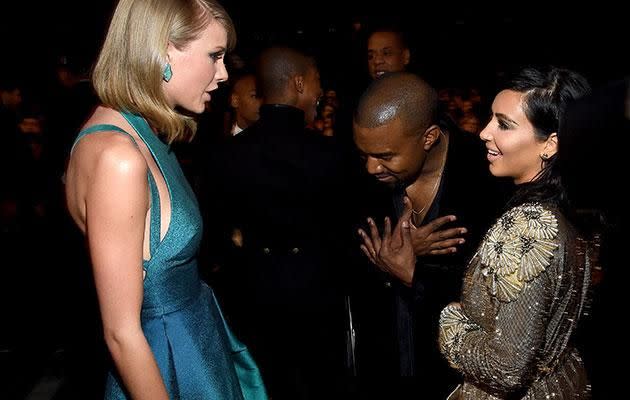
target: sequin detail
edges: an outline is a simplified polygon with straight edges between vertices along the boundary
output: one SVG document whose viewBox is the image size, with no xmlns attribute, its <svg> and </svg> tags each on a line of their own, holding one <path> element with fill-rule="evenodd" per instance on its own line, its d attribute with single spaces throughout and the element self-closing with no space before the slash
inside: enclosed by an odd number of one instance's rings
<svg viewBox="0 0 630 400">
<path fill-rule="evenodd" d="M 459 303 L 451 303 L 444 308 L 441 313 L 439 323 L 440 328 L 439 343 L 442 354 L 444 354 L 452 367 L 457 369 L 459 364 L 458 360 L 462 344 L 462 339 L 467 332 L 480 329 L 479 326 L 471 322 L 463 312 Z"/>
<path fill-rule="evenodd" d="M 554 252 L 558 247 L 557 239 L 558 233 L 558 222 L 552 212 L 544 208 L 539 203 L 527 203 L 512 209 L 503 215 L 488 232 L 480 248 L 480 254 L 483 274 L 486 278 L 486 283 L 492 295 L 504 302 L 513 301 L 528 282 L 539 276 L 550 264 L 554 256 Z"/>
</svg>

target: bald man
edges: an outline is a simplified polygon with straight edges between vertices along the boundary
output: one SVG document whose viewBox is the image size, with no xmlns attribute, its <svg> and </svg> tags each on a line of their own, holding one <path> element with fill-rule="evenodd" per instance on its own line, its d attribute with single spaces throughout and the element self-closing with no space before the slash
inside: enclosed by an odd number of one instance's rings
<svg viewBox="0 0 630 400">
<path fill-rule="evenodd" d="M 462 272 L 481 234 L 499 209 L 493 209 L 492 193 L 488 186 L 491 182 L 484 160 L 484 150 L 480 140 L 453 130 L 453 125 L 437 116 L 437 92 L 422 79 L 410 73 L 400 72 L 385 75 L 374 81 L 362 95 L 354 116 L 354 141 L 364 159 L 366 171 L 377 180 L 392 189 L 392 221 L 385 222 L 385 228 L 393 230 L 391 246 L 386 249 L 376 221 L 368 219 L 369 229 L 359 231 L 363 239 L 362 249 L 371 262 L 387 273 L 387 282 L 394 304 L 399 376 L 415 376 L 415 381 L 428 398 L 444 398 L 457 379 L 439 354 L 436 342 L 439 313 L 441 307 L 458 298 Z M 396 263 L 405 255 L 396 253 L 402 227 L 397 221 L 409 221 L 414 254 L 408 255 L 406 264 Z"/>
<path fill-rule="evenodd" d="M 221 201 L 212 208 L 229 222 L 223 230 L 228 239 L 236 229 L 240 232 L 239 244 L 244 262 L 231 273 L 231 286 L 225 290 L 236 304 L 228 318 L 250 349 L 260 368 L 271 396 L 275 399 L 302 399 L 337 398 L 338 383 L 343 380 L 345 356 L 344 305 L 341 288 L 344 271 L 348 264 L 343 255 L 351 246 L 353 230 L 350 224 L 344 224 L 349 207 L 343 206 L 345 186 L 343 167 L 332 139 L 307 130 L 306 126 L 315 118 L 317 104 L 322 92 L 318 69 L 313 59 L 291 48 L 271 48 L 262 52 L 256 71 L 259 94 L 263 99 L 259 119 L 232 139 L 213 171 L 217 186 L 212 196 Z M 209 225 L 218 220 L 210 218 Z"/>
</svg>

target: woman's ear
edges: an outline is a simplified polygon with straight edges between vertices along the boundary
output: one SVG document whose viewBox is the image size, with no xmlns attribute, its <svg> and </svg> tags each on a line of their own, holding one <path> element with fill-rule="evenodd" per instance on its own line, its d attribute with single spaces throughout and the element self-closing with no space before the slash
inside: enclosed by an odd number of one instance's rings
<svg viewBox="0 0 630 400">
<path fill-rule="evenodd" d="M 558 150 L 558 137 L 556 132 L 552 133 L 551 133 L 545 142 L 545 147 L 544 145 L 543 153 L 547 155 L 547 158 L 549 158 L 556 154 Z"/>
<path fill-rule="evenodd" d="M 174 52 L 178 50 L 177 49 L 170 41 L 167 43 L 166 54 L 166 62 L 170 63 L 171 60 L 174 55 Z"/>
</svg>

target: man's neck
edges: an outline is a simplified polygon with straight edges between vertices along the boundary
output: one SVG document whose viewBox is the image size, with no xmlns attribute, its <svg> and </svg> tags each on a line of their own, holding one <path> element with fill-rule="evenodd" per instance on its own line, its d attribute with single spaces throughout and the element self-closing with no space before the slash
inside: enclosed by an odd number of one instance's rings
<svg viewBox="0 0 630 400">
<path fill-rule="evenodd" d="M 428 153 L 420 173 L 414 182 L 407 187 L 405 191 L 412 203 L 415 214 L 414 223 L 418 224 L 422 221 L 434 202 L 446 163 L 448 148 L 449 137 L 447 132 L 443 132 L 440 136 L 439 142 L 435 143 Z"/>
<path fill-rule="evenodd" d="M 245 129 L 249 127 L 253 122 L 248 120 L 244 118 L 237 114 L 235 124 L 241 129 Z"/>
<path fill-rule="evenodd" d="M 432 178 L 443 173 L 446 162 L 446 159 L 448 150 L 449 136 L 448 132 L 442 131 L 438 140 L 428 152 L 428 153 L 421 171 L 416 181 L 416 182 Z"/>
</svg>

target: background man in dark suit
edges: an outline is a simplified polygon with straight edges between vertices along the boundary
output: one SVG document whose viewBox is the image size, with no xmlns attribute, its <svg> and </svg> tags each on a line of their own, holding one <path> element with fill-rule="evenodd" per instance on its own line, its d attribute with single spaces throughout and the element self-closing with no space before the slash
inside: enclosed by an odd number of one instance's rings
<svg viewBox="0 0 630 400">
<path fill-rule="evenodd" d="M 242 257 L 238 263 L 231 263 L 231 271 L 226 273 L 223 301 L 231 312 L 228 316 L 236 332 L 249 347 L 260 367 L 273 399 L 332 398 L 343 376 L 345 355 L 343 285 L 347 263 L 344 255 L 351 247 L 347 239 L 352 237 L 344 185 L 344 167 L 332 138 L 322 136 L 306 129 L 306 125 L 314 120 L 318 101 L 322 93 L 318 69 L 312 59 L 295 50 L 287 48 L 270 48 L 262 52 L 257 68 L 258 89 L 263 98 L 259 120 L 232 139 L 209 171 L 216 189 L 212 196 L 218 203 L 209 205 L 226 223 L 221 229 L 224 238 L 232 238 Z M 213 229 L 214 219 L 210 218 L 207 229 Z"/>
</svg>

